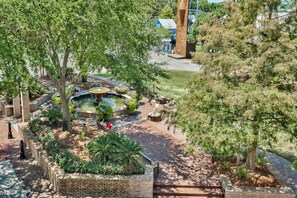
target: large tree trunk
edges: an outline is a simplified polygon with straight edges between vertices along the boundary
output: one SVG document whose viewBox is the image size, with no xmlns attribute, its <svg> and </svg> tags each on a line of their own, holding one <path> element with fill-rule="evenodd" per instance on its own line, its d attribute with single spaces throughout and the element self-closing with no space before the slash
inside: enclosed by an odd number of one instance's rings
<svg viewBox="0 0 297 198">
<path fill-rule="evenodd" d="M 257 143 L 258 142 L 253 142 L 251 147 L 248 149 L 248 153 L 246 161 L 246 165 L 248 169 L 253 170 L 255 170 L 256 157 Z"/>
<path fill-rule="evenodd" d="M 69 102 L 66 96 L 65 90 L 64 93 L 60 93 L 62 107 L 63 117 L 63 131 L 71 131 L 70 113 L 69 108 Z"/>
</svg>

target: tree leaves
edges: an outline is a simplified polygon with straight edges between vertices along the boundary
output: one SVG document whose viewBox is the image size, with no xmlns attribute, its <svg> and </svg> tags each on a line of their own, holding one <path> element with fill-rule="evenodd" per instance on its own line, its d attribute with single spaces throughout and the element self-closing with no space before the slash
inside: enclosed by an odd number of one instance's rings
<svg viewBox="0 0 297 198">
<path fill-rule="evenodd" d="M 201 50 L 195 54 L 195 60 L 204 65 L 203 69 L 190 84 L 189 92 L 179 104 L 176 120 L 185 130 L 190 140 L 196 144 L 200 144 L 217 154 L 214 149 L 225 149 L 227 144 L 236 146 L 230 149 L 238 149 L 245 145 L 249 146 L 255 143 L 260 144 L 270 144 L 277 140 L 276 133 L 288 133 L 293 135 L 296 130 L 297 114 L 296 105 L 297 101 L 296 94 L 296 83 L 297 79 L 296 70 L 296 41 L 285 30 L 283 21 L 269 18 L 275 14 L 275 8 L 266 10 L 265 6 L 273 2 L 268 1 L 262 2 L 252 0 L 240 4 L 236 3 L 228 3 L 234 12 L 224 19 L 223 24 L 220 19 L 209 25 L 205 24 L 200 28 L 205 32 L 199 38 L 204 44 Z M 289 27 L 292 24 L 284 24 Z"/>
</svg>

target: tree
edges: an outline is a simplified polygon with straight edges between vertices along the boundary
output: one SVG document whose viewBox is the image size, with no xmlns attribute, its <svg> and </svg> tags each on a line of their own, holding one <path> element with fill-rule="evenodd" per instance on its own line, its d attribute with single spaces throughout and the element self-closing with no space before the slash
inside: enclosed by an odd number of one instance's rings
<svg viewBox="0 0 297 198">
<path fill-rule="evenodd" d="M 207 23 L 207 24 L 211 25 L 212 21 L 217 20 L 223 17 L 228 14 L 228 11 L 224 8 L 224 4 L 222 3 L 209 3 L 208 0 L 200 0 L 198 3 L 198 7 L 200 11 L 198 14 L 197 18 L 194 23 L 191 27 L 190 32 L 187 37 L 189 41 L 193 43 L 197 42 L 197 37 L 199 34 L 203 34 L 203 32 L 201 32 L 200 26 L 201 26 Z"/>
<path fill-rule="evenodd" d="M 165 6 L 168 5 L 169 5 L 172 10 L 174 14 L 174 16 L 176 15 L 177 11 L 177 0 L 152 0 L 153 2 L 152 17 L 158 17 L 159 19 L 158 14 L 159 16 Z"/>
<path fill-rule="evenodd" d="M 159 16 L 160 19 L 174 19 L 175 17 L 175 16 L 172 9 L 169 4 L 166 4 L 162 10 Z"/>
<path fill-rule="evenodd" d="M 148 51 L 150 44 L 154 42 L 156 35 L 152 35 L 151 27 L 145 25 L 147 20 L 147 13 L 150 6 L 150 0 L 124 0 L 120 1 L 110 0 L 42 0 L 38 1 L 24 0 L 5 0 L 0 2 L 0 37 L 1 35 L 0 57 L 1 69 L 4 75 L 9 75 L 8 70 L 20 71 L 28 70 L 28 66 L 35 71 L 40 68 L 45 68 L 50 78 L 53 82 L 60 95 L 61 99 L 63 114 L 63 130 L 71 130 L 69 107 L 68 105 L 70 96 L 66 96 L 66 73 L 67 67 L 74 67 L 77 75 L 72 82 L 75 86 L 83 75 L 93 70 L 100 70 L 102 66 L 106 67 L 116 78 L 127 82 L 136 89 L 138 93 L 142 92 L 147 86 L 148 82 L 154 80 L 158 75 L 162 75 L 162 70 L 155 65 L 148 63 Z"/>
<path fill-rule="evenodd" d="M 179 103 L 176 120 L 186 132 L 190 141 L 195 144 L 199 144 L 212 151 L 213 155 L 223 155 L 228 156 L 240 153 L 243 147 L 248 147 L 248 153 L 246 165 L 249 169 L 255 169 L 256 153 L 257 147 L 266 144 L 270 145 L 277 140 L 276 133 L 286 133 L 297 139 L 297 112 L 296 107 L 297 101 L 296 94 L 297 68 L 296 39 L 286 30 L 296 27 L 292 21 L 296 21 L 296 13 L 291 14 L 287 19 L 274 18 L 276 11 L 276 1 L 272 0 L 260 1 L 252 0 L 239 3 L 231 2 L 224 4 L 230 15 L 211 24 L 204 24 L 201 28 L 204 34 L 198 38 L 205 43 L 201 51 L 195 55 L 195 60 L 203 65 L 202 71 L 194 77 L 189 86 L 189 93 Z M 278 1 L 278 5 L 282 2 Z"/>
</svg>

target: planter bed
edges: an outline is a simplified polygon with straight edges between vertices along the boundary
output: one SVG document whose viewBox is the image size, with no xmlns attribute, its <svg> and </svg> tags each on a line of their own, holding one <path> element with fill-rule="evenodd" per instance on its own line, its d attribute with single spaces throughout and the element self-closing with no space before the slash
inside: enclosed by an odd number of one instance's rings
<svg viewBox="0 0 297 198">
<path fill-rule="evenodd" d="M 53 94 L 53 92 L 48 92 L 44 94 L 34 100 L 30 101 L 30 112 L 32 112 L 36 111 L 39 107 L 40 106 L 47 101 L 50 100 Z M 13 115 L 13 105 L 11 105 L 7 104 L 8 105 L 4 105 L 5 112 L 5 116 L 8 117 Z M 6 103 L 1 102 L 1 104 L 5 104 Z"/>
<path fill-rule="evenodd" d="M 127 176 L 121 175 L 107 175 L 87 173 L 65 173 L 58 165 L 51 156 L 48 155 L 39 141 L 37 141 L 35 136 L 28 128 L 19 126 L 19 130 L 23 136 L 24 140 L 31 151 L 37 162 L 43 169 L 46 174 L 53 185 L 55 190 L 61 195 L 67 196 L 86 197 L 84 196 L 99 197 L 152 197 L 153 187 L 153 166 L 144 157 L 143 161 L 147 162 L 144 165 L 145 173 L 140 175 L 131 175 Z"/>
<path fill-rule="evenodd" d="M 220 179 L 222 184 L 223 189 L 225 193 L 225 198 L 244 198 L 248 197 L 259 198 L 295 198 L 295 194 L 294 194 L 293 190 L 288 187 L 282 186 L 281 188 L 265 187 L 259 187 L 239 186 L 233 186 L 228 176 L 224 175 L 220 175 Z"/>
</svg>

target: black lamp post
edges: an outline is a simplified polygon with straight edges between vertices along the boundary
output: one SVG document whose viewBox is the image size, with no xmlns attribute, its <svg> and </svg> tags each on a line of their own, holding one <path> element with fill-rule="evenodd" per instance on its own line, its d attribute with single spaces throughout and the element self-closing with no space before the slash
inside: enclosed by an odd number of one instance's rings
<svg viewBox="0 0 297 198">
<path fill-rule="evenodd" d="M 20 142 L 20 159 L 26 159 L 24 148 L 24 143 L 22 139 Z"/>
<path fill-rule="evenodd" d="M 8 139 L 13 139 L 12 131 L 11 127 L 11 123 L 9 121 L 8 124 Z"/>
</svg>

